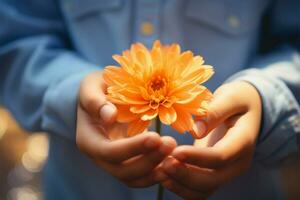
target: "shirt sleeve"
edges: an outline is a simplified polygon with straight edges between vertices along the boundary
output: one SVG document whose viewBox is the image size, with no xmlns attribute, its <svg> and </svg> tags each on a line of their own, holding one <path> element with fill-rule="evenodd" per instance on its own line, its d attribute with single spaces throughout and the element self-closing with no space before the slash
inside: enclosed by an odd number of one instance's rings
<svg viewBox="0 0 300 200">
<path fill-rule="evenodd" d="M 80 81 L 88 74 L 98 69 L 97 65 L 87 62 L 76 53 L 68 49 L 64 31 L 62 23 L 62 19 L 46 16 L 40 17 L 42 10 L 37 14 L 24 8 L 17 7 L 11 4 L 5 3 L 0 3 L 0 22 L 1 26 L 0 35 L 0 100 L 3 105 L 8 108 L 20 124 L 26 129 L 32 131 L 46 131 L 52 134 L 59 134 L 67 138 L 74 139 L 75 135 L 76 113 L 77 97 Z"/>
<path fill-rule="evenodd" d="M 233 81 L 240 80 L 249 82 L 257 89 L 260 94 L 262 101 L 263 113 L 261 125 L 261 131 L 257 141 L 257 145 L 255 155 L 255 159 L 266 165 L 274 165 L 288 155 L 299 150 L 300 118 L 300 109 L 299 105 L 300 99 L 300 57 L 297 51 L 288 50 L 272 54 L 262 59 L 254 65 L 260 68 L 254 68 L 242 71 L 230 77 L 228 81 Z"/>
</svg>

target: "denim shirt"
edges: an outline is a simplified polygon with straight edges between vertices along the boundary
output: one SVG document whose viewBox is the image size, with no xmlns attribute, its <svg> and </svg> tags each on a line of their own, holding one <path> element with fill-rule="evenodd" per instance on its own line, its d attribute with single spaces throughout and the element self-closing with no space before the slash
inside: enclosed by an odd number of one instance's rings
<svg viewBox="0 0 300 200">
<path fill-rule="evenodd" d="M 296 0 L 144 0 L 34 0 L 27 1 L 12 0 L 0 0 L 0 102 L 10 110 L 21 125 L 30 131 L 45 131 L 49 133 L 50 143 L 49 157 L 44 173 L 44 187 L 46 198 L 51 200 L 114 199 L 150 200 L 155 198 L 156 187 L 141 189 L 130 189 L 99 168 L 77 150 L 75 143 L 76 106 L 79 84 L 83 77 L 92 72 L 114 63 L 111 56 L 120 53 L 129 47 L 131 43 L 139 41 L 150 47 L 154 40 L 159 39 L 165 44 L 174 42 L 180 44 L 184 50 L 191 50 L 196 54 L 202 55 L 207 63 L 215 67 L 216 75 L 206 84 L 213 91 L 225 81 L 244 80 L 254 85 L 260 93 L 263 104 L 263 113 L 261 129 L 252 166 L 245 174 L 235 178 L 215 192 L 210 199 L 281 199 L 283 196 L 278 178 L 278 167 L 282 159 L 298 150 L 298 136 L 300 132 L 300 57 L 298 53 L 300 29 L 300 2 Z M 168 127 L 163 127 L 163 132 L 176 138 L 179 144 L 192 144 L 192 139 L 188 134 L 179 135 Z M 178 199 L 174 193 L 166 192 L 165 199 Z M 261 51 L 263 44 L 268 44 L 263 55 Z M 280 48 L 270 44 L 288 44 Z M 263 27 L 266 18 L 269 25 Z"/>
</svg>

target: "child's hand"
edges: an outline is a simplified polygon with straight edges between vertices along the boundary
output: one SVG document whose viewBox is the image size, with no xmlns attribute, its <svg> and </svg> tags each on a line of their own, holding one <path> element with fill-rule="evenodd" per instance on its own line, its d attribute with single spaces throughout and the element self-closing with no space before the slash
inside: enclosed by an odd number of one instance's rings
<svg viewBox="0 0 300 200">
<path fill-rule="evenodd" d="M 115 177 L 131 187 L 144 187 L 156 184 L 160 177 L 154 177 L 155 172 L 158 171 L 157 165 L 175 148 L 176 144 L 175 140 L 169 137 L 161 137 L 155 133 L 144 133 L 130 138 L 126 138 L 126 125 L 115 122 L 117 111 L 116 107 L 112 104 L 106 101 L 105 95 L 106 87 L 103 81 L 101 72 L 96 72 L 86 77 L 82 82 L 80 90 L 77 117 L 77 131 L 76 140 L 78 148 L 95 162 L 99 166 Z"/>
<path fill-rule="evenodd" d="M 195 142 L 195 146 L 182 146 L 178 147 L 173 151 L 172 156 L 168 157 L 163 163 L 163 170 L 170 177 L 163 181 L 163 185 L 167 188 L 185 199 L 205 199 L 221 185 L 244 172 L 250 167 L 257 137 L 259 132 L 261 117 L 261 100 L 259 95 L 255 88 L 250 84 L 246 82 L 234 82 L 221 86 L 215 93 L 215 97 L 209 108 L 207 118 L 203 121 L 199 122 L 197 131 L 202 134 L 203 138 Z"/>
</svg>

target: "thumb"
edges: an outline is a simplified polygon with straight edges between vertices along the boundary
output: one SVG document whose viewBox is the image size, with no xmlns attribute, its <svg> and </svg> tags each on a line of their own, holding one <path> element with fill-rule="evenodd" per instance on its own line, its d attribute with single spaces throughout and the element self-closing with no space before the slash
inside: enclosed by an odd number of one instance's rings
<svg viewBox="0 0 300 200">
<path fill-rule="evenodd" d="M 117 110 L 116 106 L 109 102 L 108 102 L 102 106 L 100 110 L 100 116 L 103 121 L 110 124 L 111 122 L 112 124 L 115 120 L 117 115 Z"/>
<path fill-rule="evenodd" d="M 101 72 L 94 72 L 89 75 L 81 82 L 79 94 L 79 103 L 82 108 L 93 118 L 98 120 L 100 119 L 104 121 L 106 123 L 110 123 L 114 122 L 115 119 L 117 114 L 117 108 L 111 103 L 106 100 L 105 89 L 106 91 L 106 86 L 103 80 Z"/>
<path fill-rule="evenodd" d="M 243 107 L 241 103 L 237 97 L 232 91 L 228 91 L 228 88 L 221 89 L 222 87 L 221 88 L 217 90 L 213 99 L 210 103 L 208 107 L 206 117 L 197 119 L 196 117 L 195 122 L 193 129 L 194 135 L 198 137 L 199 139 L 204 137 L 211 131 L 221 124 L 229 118 L 234 115 L 242 112 L 244 108 Z"/>
</svg>

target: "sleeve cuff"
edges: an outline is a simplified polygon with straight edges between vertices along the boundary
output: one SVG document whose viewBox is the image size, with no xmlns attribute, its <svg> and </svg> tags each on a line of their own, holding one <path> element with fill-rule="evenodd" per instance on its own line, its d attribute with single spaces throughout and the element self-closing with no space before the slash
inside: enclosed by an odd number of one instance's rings
<svg viewBox="0 0 300 200">
<path fill-rule="evenodd" d="M 47 132 L 57 134 L 75 141 L 76 135 L 77 98 L 79 90 L 81 80 L 87 75 L 95 71 L 100 70 L 100 68 L 90 63 L 84 61 L 80 59 L 75 56 L 67 56 L 69 57 L 64 57 L 63 62 L 59 61 L 56 63 L 62 66 L 60 67 L 66 68 L 71 67 L 71 70 L 65 70 L 69 73 L 64 75 L 67 78 L 61 78 L 60 80 L 56 80 L 48 89 L 43 99 L 43 106 L 42 129 Z"/>
<path fill-rule="evenodd" d="M 258 160 L 267 165 L 273 165 L 291 153 L 298 151 L 298 136 L 300 131 L 299 124 L 299 106 L 295 98 L 287 86 L 281 80 L 268 76 L 264 71 L 257 69 L 249 69 L 236 74 L 229 78 L 226 82 L 239 81 L 246 81 L 253 85 L 258 91 L 262 100 L 262 107 L 263 113 L 260 133 L 257 142 L 254 159 Z"/>
</svg>

